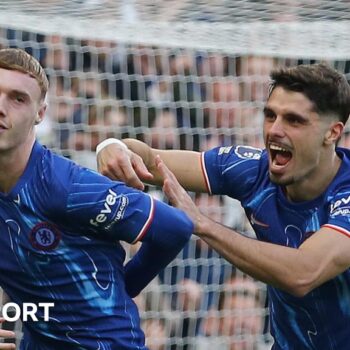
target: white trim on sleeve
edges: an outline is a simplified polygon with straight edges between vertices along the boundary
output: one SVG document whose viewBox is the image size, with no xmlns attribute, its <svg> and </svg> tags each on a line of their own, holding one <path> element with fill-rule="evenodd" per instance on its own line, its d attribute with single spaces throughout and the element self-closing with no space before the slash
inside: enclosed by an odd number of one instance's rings
<svg viewBox="0 0 350 350">
<path fill-rule="evenodd" d="M 202 152 L 201 155 L 201 166 L 203 174 L 205 181 L 206 186 L 209 193 L 210 194 L 212 194 L 212 192 L 210 184 L 208 175 L 206 169 L 205 165 L 204 152 Z"/>
<path fill-rule="evenodd" d="M 144 225 L 135 239 L 131 244 L 134 244 L 138 242 L 147 232 L 149 227 L 153 220 L 154 214 L 154 199 L 149 195 L 148 195 L 150 199 L 151 203 L 150 204 L 151 207 L 150 208 L 149 215 Z"/>
</svg>

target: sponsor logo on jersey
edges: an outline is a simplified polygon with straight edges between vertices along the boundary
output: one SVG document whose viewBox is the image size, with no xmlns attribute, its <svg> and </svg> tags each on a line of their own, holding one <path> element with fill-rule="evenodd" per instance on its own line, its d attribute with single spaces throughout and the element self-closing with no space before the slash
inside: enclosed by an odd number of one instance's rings
<svg viewBox="0 0 350 350">
<path fill-rule="evenodd" d="M 349 197 L 338 199 L 335 203 L 331 204 L 330 209 L 330 213 L 331 215 L 335 215 L 335 213 L 339 211 L 336 209 L 343 205 L 345 205 L 346 206 L 341 208 L 343 209 L 347 209 L 350 207 L 348 206 L 350 203 L 350 196 L 347 196 Z M 339 215 L 341 214 L 336 214 Z"/>
<path fill-rule="evenodd" d="M 121 196 L 120 199 L 120 203 L 119 208 L 116 214 L 115 219 L 117 221 L 122 219 L 124 215 L 125 211 L 129 201 L 128 202 L 128 198 L 125 196 Z"/>
<path fill-rule="evenodd" d="M 126 209 L 129 203 L 129 200 L 127 196 L 120 196 L 119 199 L 119 207 L 113 220 L 109 225 L 105 226 L 105 229 L 108 230 L 114 225 L 114 223 L 122 219 L 123 219 Z"/>
<path fill-rule="evenodd" d="M 237 146 L 236 146 L 234 151 L 236 155 L 240 158 L 245 159 L 250 159 L 259 160 L 261 157 L 262 151 L 261 149 L 249 146 L 243 146 L 239 145 Z"/>
<path fill-rule="evenodd" d="M 17 196 L 15 199 L 12 200 L 17 204 L 20 205 L 20 196 L 18 193 Z"/>
<path fill-rule="evenodd" d="M 109 192 L 106 197 L 104 202 L 103 207 L 100 211 L 96 216 L 95 218 L 90 220 L 90 224 L 96 227 L 103 223 L 107 220 L 108 216 L 108 215 L 112 213 L 112 208 L 116 203 L 118 198 L 116 193 L 110 189 L 109 188 Z M 124 214 L 123 213 L 123 212 L 119 214 L 120 215 Z M 125 204 L 124 207 L 126 206 Z"/>
<path fill-rule="evenodd" d="M 46 250 L 44 251 L 54 250 L 58 245 L 61 239 L 61 234 L 55 225 L 45 222 L 41 222 L 34 226 L 30 233 L 30 240 L 33 247 L 39 250 Z"/>
<path fill-rule="evenodd" d="M 331 217 L 342 216 L 349 216 L 350 214 L 350 207 L 342 207 L 335 210 L 335 211 L 331 213 Z"/>
</svg>

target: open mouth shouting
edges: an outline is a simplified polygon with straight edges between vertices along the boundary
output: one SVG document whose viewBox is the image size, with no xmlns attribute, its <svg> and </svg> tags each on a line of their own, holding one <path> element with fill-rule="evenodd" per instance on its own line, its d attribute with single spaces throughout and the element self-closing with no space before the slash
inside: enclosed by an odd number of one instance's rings
<svg viewBox="0 0 350 350">
<path fill-rule="evenodd" d="M 271 172 L 276 173 L 280 173 L 287 167 L 291 160 L 293 156 L 292 152 L 289 150 L 284 146 L 279 145 L 275 143 L 270 143 L 269 145 L 270 161 L 270 168 Z"/>
</svg>

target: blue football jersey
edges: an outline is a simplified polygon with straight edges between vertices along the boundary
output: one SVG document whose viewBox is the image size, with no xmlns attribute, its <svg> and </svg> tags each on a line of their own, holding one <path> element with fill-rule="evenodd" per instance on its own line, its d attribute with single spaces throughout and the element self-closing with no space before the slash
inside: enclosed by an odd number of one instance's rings
<svg viewBox="0 0 350 350">
<path fill-rule="evenodd" d="M 241 203 L 254 229 L 259 240 L 293 248 L 297 248 L 309 237 L 323 226 L 330 227 L 350 237 L 350 154 L 349 150 L 338 148 L 337 153 L 342 160 L 341 166 L 335 178 L 322 195 L 314 200 L 295 203 L 288 201 L 281 187 L 271 182 L 268 173 L 268 156 L 266 151 L 246 146 L 216 148 L 202 154 L 202 164 L 209 191 L 216 194 L 223 194 L 238 199 Z M 325 349 L 345 350 L 350 348 L 350 269 L 332 279 L 310 292 L 304 297 L 296 297 L 275 287 L 268 286 L 270 313 L 271 331 L 274 338 L 274 349 L 312 349 L 316 350 Z"/>
<path fill-rule="evenodd" d="M 7 194 L 0 194 L 1 255 L 0 264 L 0 283 L 12 301 L 20 305 L 26 302 L 38 304 L 45 302 L 55 304 L 50 310 L 48 323 L 44 319 L 44 310 L 39 308 L 38 321 L 27 320 L 24 324 L 24 337 L 20 349 L 36 350 L 89 349 L 109 350 L 146 349 L 136 306 L 128 294 L 125 279 L 125 252 L 119 241 L 133 243 L 141 240 L 150 246 L 155 246 L 151 239 L 159 230 L 162 234 L 175 227 L 178 233 L 184 232 L 184 236 L 190 237 L 193 225 L 186 215 L 177 209 L 156 201 L 148 195 L 111 180 L 90 170 L 83 168 L 35 143 L 26 169 L 14 188 Z M 135 265 L 139 270 L 146 261 L 138 261 Z M 132 277 L 132 283 L 138 284 L 137 278 Z"/>
</svg>

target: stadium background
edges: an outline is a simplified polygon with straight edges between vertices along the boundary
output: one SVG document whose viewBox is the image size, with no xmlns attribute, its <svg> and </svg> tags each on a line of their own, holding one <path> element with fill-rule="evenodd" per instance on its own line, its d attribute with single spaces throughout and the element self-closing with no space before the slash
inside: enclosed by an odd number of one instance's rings
<svg viewBox="0 0 350 350">
<path fill-rule="evenodd" d="M 35 56 L 45 68 L 50 81 L 46 119 L 37 129 L 39 140 L 59 153 L 89 167 L 96 168 L 94 151 L 98 142 L 108 137 L 132 137 L 140 139 L 157 148 L 180 149 L 203 151 L 215 146 L 228 146 L 242 143 L 257 147 L 262 146 L 262 108 L 268 92 L 269 72 L 273 67 L 325 61 L 346 74 L 350 74 L 350 48 L 348 36 L 350 29 L 350 1 L 308 1 L 290 0 L 258 1 L 250 0 L 230 1 L 220 0 L 194 1 L 178 0 L 174 1 L 154 0 L 151 5 L 148 1 L 74 0 L 27 0 L 9 1 L 3 0 L 0 4 L 0 47 L 21 47 Z M 205 244 L 194 237 L 184 251 L 137 299 L 150 350 L 180 349 L 184 350 L 216 348 L 222 350 L 269 348 L 268 315 L 264 285 L 250 280 L 222 259 Z M 214 219 L 247 235 L 254 235 L 238 203 L 225 197 L 212 197 L 192 194 L 200 208 Z M 160 189 L 148 187 L 148 191 L 163 200 Z M 350 139 L 347 132 L 342 141 L 343 145 L 350 146 Z M 130 257 L 138 248 L 126 246 Z M 21 336 L 21 325 L 17 323 L 18 340 Z"/>
</svg>

